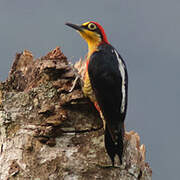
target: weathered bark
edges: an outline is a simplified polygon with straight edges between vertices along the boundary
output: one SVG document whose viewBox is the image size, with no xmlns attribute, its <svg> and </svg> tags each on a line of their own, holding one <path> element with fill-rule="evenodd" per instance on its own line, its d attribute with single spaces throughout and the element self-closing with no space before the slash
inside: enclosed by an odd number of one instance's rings
<svg viewBox="0 0 180 180">
<path fill-rule="evenodd" d="M 126 132 L 124 143 L 125 147 L 124 151 L 123 164 L 118 168 L 101 168 L 100 164 L 111 164 L 110 160 L 105 151 L 104 144 L 102 123 L 98 114 L 93 106 L 88 99 L 84 98 L 79 80 L 77 80 L 74 89 L 72 90 L 73 83 L 78 74 L 75 70 L 68 62 L 67 59 L 60 50 L 61 49 L 57 48 L 40 59 L 34 60 L 33 56 L 30 52 L 25 50 L 23 53 L 17 54 L 8 78 L 5 82 L 0 83 L 0 176 L 0 180 L 13 179 L 59 180 L 63 179 L 67 180 L 92 179 L 101 179 L 146 180 L 150 180 L 152 172 L 145 160 L 145 146 L 140 144 L 140 139 L 137 133 L 131 132 Z M 84 67 L 80 62 L 76 67 Z M 78 70 L 83 74 L 83 68 Z"/>
</svg>

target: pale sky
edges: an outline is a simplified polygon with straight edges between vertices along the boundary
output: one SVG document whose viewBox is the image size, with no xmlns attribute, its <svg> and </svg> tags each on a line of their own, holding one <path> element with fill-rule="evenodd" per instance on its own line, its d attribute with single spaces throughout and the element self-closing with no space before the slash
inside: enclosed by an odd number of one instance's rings
<svg viewBox="0 0 180 180">
<path fill-rule="evenodd" d="M 180 0 L 174 0 L 100 0 L 102 1 L 93 0 L 89 1 L 81 0 L 72 1 L 68 0 L 33 0 L 29 1 L 21 0 L 0 0 L 0 80 L 5 80 L 16 52 L 20 52 L 24 49 L 28 49 L 37 57 L 44 55 L 49 51 L 57 46 L 61 46 L 64 54 L 73 62 L 86 55 L 87 47 L 85 43 L 77 33 L 64 25 L 66 21 L 79 24 L 91 20 L 98 21 L 104 28 L 110 42 L 119 52 L 126 62 L 129 74 L 129 94 L 128 115 L 126 119 L 126 129 L 138 132 L 141 138 L 141 142 L 146 144 L 147 152 L 147 160 L 150 164 L 153 170 L 153 180 L 160 180 L 171 179 L 175 180 L 179 178 L 180 148 L 179 132 L 180 124 L 179 114 L 180 110 L 180 30 Z"/>
</svg>

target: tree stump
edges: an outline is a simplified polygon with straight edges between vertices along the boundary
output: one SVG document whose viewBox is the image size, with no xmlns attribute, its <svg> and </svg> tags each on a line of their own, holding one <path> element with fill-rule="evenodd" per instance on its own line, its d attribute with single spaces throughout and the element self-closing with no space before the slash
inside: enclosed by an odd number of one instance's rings
<svg viewBox="0 0 180 180">
<path fill-rule="evenodd" d="M 99 179 L 115 180 L 119 179 L 124 180 L 151 180 L 152 172 L 149 166 L 145 161 L 145 146 L 140 144 L 140 139 L 137 133 L 133 132 L 126 132 L 124 143 L 125 147 L 124 149 L 123 164 L 118 168 L 103 168 L 98 164 L 111 164 L 110 160 L 104 148 L 103 125 L 98 113 L 89 100 L 83 96 L 81 89 L 81 84 L 79 80 L 73 84 L 77 76 L 77 72 L 83 73 L 84 62 L 81 61 L 76 64 L 77 70 L 69 64 L 67 59 L 58 47 L 45 56 L 35 60 L 30 52 L 26 50 L 22 53 L 17 54 L 8 77 L 6 81 L 0 83 L 0 173 L 0 180 L 9 180 L 13 179 L 22 180 L 30 179 L 37 180 L 74 180 Z"/>
</svg>

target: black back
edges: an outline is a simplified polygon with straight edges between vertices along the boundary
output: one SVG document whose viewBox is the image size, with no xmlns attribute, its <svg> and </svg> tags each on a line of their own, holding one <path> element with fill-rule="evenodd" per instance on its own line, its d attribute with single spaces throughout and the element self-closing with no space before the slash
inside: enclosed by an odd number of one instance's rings
<svg viewBox="0 0 180 180">
<path fill-rule="evenodd" d="M 119 68 L 119 63 L 117 57 L 115 53 L 115 49 L 110 45 L 105 43 L 99 46 L 98 51 L 94 52 L 90 58 L 88 69 L 88 71 L 92 87 L 95 93 L 96 97 L 96 98 L 107 121 L 112 118 L 112 114 L 113 114 L 123 121 L 125 117 L 127 108 L 127 100 L 128 80 L 126 66 L 123 60 L 119 54 L 119 56 L 121 59 L 124 65 L 125 69 L 125 87 L 126 89 L 125 110 L 122 114 L 120 110 L 122 98 L 122 79 L 121 74 Z"/>
</svg>

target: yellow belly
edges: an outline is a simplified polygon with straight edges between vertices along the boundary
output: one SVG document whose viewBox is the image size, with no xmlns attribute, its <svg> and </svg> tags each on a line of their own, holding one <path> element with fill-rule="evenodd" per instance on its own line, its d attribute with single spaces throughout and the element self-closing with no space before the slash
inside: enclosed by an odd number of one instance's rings
<svg viewBox="0 0 180 180">
<path fill-rule="evenodd" d="M 96 102 L 96 99 L 91 85 L 89 77 L 88 71 L 86 71 L 84 79 L 84 85 L 82 90 L 83 90 L 84 95 L 90 98 L 90 99 L 93 103 Z"/>
<path fill-rule="evenodd" d="M 103 121 L 103 127 L 105 130 L 105 123 L 106 125 L 104 117 L 96 100 L 96 98 L 91 85 L 89 77 L 88 71 L 86 71 L 84 79 L 84 85 L 82 89 L 85 96 L 87 96 L 94 104 L 97 110 L 100 114 L 100 116 Z"/>
</svg>

